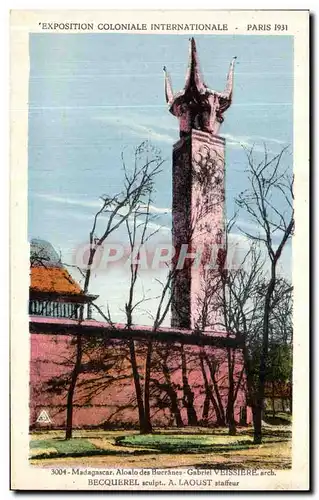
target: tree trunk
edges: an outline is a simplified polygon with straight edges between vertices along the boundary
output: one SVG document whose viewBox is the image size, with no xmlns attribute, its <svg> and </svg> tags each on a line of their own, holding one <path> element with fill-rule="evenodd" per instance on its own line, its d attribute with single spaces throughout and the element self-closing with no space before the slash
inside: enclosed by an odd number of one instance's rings
<svg viewBox="0 0 319 500">
<path fill-rule="evenodd" d="M 72 373 L 71 380 L 68 390 L 67 399 L 67 407 L 66 424 L 66 428 L 65 439 L 68 440 L 72 438 L 73 424 L 73 404 L 74 394 L 78 376 L 80 372 L 81 368 L 82 358 L 82 334 L 77 334 L 76 339 L 76 358 Z"/>
<path fill-rule="evenodd" d="M 213 405 L 216 417 L 216 422 L 217 426 L 222 427 L 223 427 L 226 425 L 224 416 L 221 414 L 219 406 L 213 394 L 212 389 L 211 391 L 211 401 Z"/>
<path fill-rule="evenodd" d="M 229 435 L 233 436 L 236 435 L 236 424 L 234 416 L 234 399 L 235 395 L 234 378 L 234 359 L 232 359 L 232 348 L 227 348 L 228 372 L 228 391 L 227 408 L 226 412 L 227 420 L 229 431 Z"/>
<path fill-rule="evenodd" d="M 293 404 L 292 389 L 292 385 L 291 387 L 289 397 L 289 412 L 292 416 L 293 410 Z"/>
<path fill-rule="evenodd" d="M 272 381 L 272 417 L 275 418 L 276 411 L 275 406 L 275 392 L 274 381 Z"/>
<path fill-rule="evenodd" d="M 194 395 L 188 383 L 187 370 L 186 358 L 184 350 L 183 345 L 181 345 L 182 370 L 183 390 L 184 398 L 183 399 L 184 405 L 187 411 L 188 425 L 193 426 L 198 426 L 198 420 L 196 412 L 194 406 Z"/>
<path fill-rule="evenodd" d="M 178 405 L 178 400 L 177 395 L 173 388 L 170 385 L 167 390 L 167 392 L 171 400 L 171 410 L 173 415 L 174 415 L 177 428 L 178 427 L 183 427 L 184 425 L 181 415 Z"/>
<path fill-rule="evenodd" d="M 206 425 L 208 421 L 208 419 L 210 402 L 211 398 L 211 389 L 210 389 L 205 369 L 203 358 L 203 354 L 204 353 L 200 352 L 200 361 L 201 369 L 203 377 L 205 390 L 205 398 L 203 406 L 202 416 L 202 420 Z"/>
<path fill-rule="evenodd" d="M 210 403 L 210 396 L 208 392 L 206 390 L 206 394 L 203 406 L 202 417 L 202 422 L 205 426 L 206 425 L 208 424 L 208 420 Z"/>
<path fill-rule="evenodd" d="M 271 277 L 267 290 L 264 307 L 263 330 L 262 346 L 259 370 L 259 375 L 257 396 L 256 407 L 257 405 L 256 420 L 257 429 L 254 436 L 254 442 L 257 444 L 261 443 L 262 439 L 262 418 L 264 403 L 265 386 L 267 370 L 267 364 L 269 340 L 269 325 L 270 305 L 275 285 L 276 270 L 274 261 L 272 262 Z"/>
<path fill-rule="evenodd" d="M 234 414 L 233 410 L 232 412 L 230 411 L 228 418 L 228 434 L 231 436 L 235 436 L 237 433 L 236 422 L 234 416 Z"/>
<path fill-rule="evenodd" d="M 226 425 L 226 420 L 225 413 L 223 405 L 215 375 L 215 370 L 212 365 L 206 353 L 205 356 L 205 360 L 209 369 L 210 374 L 214 389 L 216 396 L 217 402 L 215 399 L 218 408 L 219 418 L 219 425 L 224 426 Z"/>
<path fill-rule="evenodd" d="M 205 390 L 206 395 L 203 408 L 202 418 L 203 420 L 207 419 L 209 410 L 209 402 L 211 401 L 213 405 L 216 417 L 216 422 L 218 426 L 225 426 L 225 420 L 223 415 L 220 410 L 219 406 L 213 394 L 212 389 L 208 381 L 205 368 L 204 362 L 205 356 L 206 358 L 206 353 L 202 351 L 200 354 L 200 361 L 203 378 L 204 382 Z M 206 416 L 207 413 L 207 418 Z"/>
<path fill-rule="evenodd" d="M 83 353 L 82 336 L 81 334 L 77 334 L 76 339 L 76 359 L 72 374 L 67 396 L 67 405 L 66 428 L 65 439 L 68 440 L 72 438 L 73 424 L 73 404 L 74 394 L 78 376 L 81 370 L 82 358 Z M 92 266 L 96 250 L 97 249 L 91 248 L 88 263 L 88 268 L 86 272 L 83 290 L 83 294 L 86 295 L 88 291 L 91 273 L 91 266 Z M 84 318 L 84 305 L 81 305 L 79 313 L 79 326 Z"/>
<path fill-rule="evenodd" d="M 252 411 L 253 415 L 254 435 L 254 444 L 261 444 L 262 442 L 262 408 L 254 404 L 253 403 Z"/>
<path fill-rule="evenodd" d="M 152 427 L 150 413 L 150 385 L 151 367 L 153 347 L 153 342 L 149 341 L 147 346 L 147 350 L 145 366 L 144 394 L 144 400 L 145 422 L 145 433 L 147 432 L 152 433 Z"/>
<path fill-rule="evenodd" d="M 130 339 L 129 342 L 130 358 L 134 383 L 137 402 L 139 418 L 139 423 L 140 433 L 143 434 L 150 432 L 147 423 L 145 419 L 145 412 L 144 408 L 142 391 L 140 381 L 136 357 L 135 347 L 134 340 Z"/>
<path fill-rule="evenodd" d="M 178 403 L 178 398 L 176 392 L 173 387 L 170 376 L 170 372 L 167 363 L 166 358 L 163 362 L 162 368 L 166 383 L 166 391 L 171 401 L 171 411 L 175 418 L 176 423 L 177 427 L 183 427 L 184 425 L 181 415 Z"/>
<path fill-rule="evenodd" d="M 236 426 L 236 422 L 234 416 L 234 408 L 233 395 L 229 395 L 228 399 L 227 408 L 227 417 L 228 429 L 228 434 L 232 436 L 235 436 L 237 431 Z"/>
</svg>

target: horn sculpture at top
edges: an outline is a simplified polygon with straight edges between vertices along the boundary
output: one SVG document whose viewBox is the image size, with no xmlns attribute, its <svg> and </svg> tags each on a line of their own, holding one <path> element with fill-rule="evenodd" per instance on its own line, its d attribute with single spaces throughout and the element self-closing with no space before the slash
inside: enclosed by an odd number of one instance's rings
<svg viewBox="0 0 319 500">
<path fill-rule="evenodd" d="M 165 78 L 165 93 L 170 112 L 179 119 L 181 137 L 189 134 L 192 129 L 199 130 L 216 135 L 218 134 L 220 126 L 224 120 L 223 115 L 230 106 L 232 101 L 233 82 L 234 74 L 234 68 L 236 57 L 232 60 L 228 74 L 226 86 L 224 92 L 219 92 L 209 89 L 205 84 L 201 76 L 200 71 L 195 41 L 193 37 L 190 40 L 190 51 L 188 68 L 185 85 L 183 90 L 174 95 L 171 82 L 165 66 L 164 68 Z"/>
</svg>

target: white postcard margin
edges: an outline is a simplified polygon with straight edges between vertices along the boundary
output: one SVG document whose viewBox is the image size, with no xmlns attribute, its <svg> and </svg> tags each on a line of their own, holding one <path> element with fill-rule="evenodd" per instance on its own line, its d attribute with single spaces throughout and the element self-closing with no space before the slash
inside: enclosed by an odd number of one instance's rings
<svg viewBox="0 0 319 500">
<path fill-rule="evenodd" d="M 227 25 L 227 31 L 212 32 L 213 35 L 262 35 L 285 36 L 290 35 L 294 37 L 294 142 L 295 214 L 296 227 L 293 242 L 294 329 L 293 410 L 292 470 L 276 471 L 276 476 L 240 476 L 238 487 L 229 486 L 219 487 L 194 486 L 172 487 L 166 475 L 166 485 L 155 489 L 170 490 L 214 491 L 223 490 L 307 490 L 309 486 L 309 277 L 309 61 L 309 12 L 305 10 L 295 11 L 235 11 L 189 11 L 97 11 L 91 10 L 71 11 L 16 11 L 11 11 L 11 136 L 10 153 L 11 173 L 10 230 L 11 277 L 11 489 L 32 490 L 128 490 L 128 486 L 88 486 L 88 476 L 52 476 L 49 468 L 39 468 L 29 464 L 29 355 L 30 349 L 27 307 L 29 288 L 29 248 L 27 239 L 28 119 L 29 33 L 57 33 L 61 31 L 44 31 L 42 23 L 55 22 L 94 23 L 94 32 L 104 33 L 96 27 L 101 23 L 114 24 L 119 23 L 146 24 L 148 28 L 137 33 L 155 33 L 149 30 L 151 23 L 171 24 L 176 23 L 193 24 L 210 23 Z M 247 24 L 272 25 L 271 31 L 247 31 Z M 288 30 L 284 32 L 274 31 L 275 24 L 288 24 Z M 204 34 L 200 30 L 182 31 L 189 35 Z M 87 31 L 67 31 L 80 36 Z M 193 478 L 185 471 L 181 477 L 187 479 Z M 173 34 L 168 30 L 162 29 L 156 33 Z"/>
</svg>

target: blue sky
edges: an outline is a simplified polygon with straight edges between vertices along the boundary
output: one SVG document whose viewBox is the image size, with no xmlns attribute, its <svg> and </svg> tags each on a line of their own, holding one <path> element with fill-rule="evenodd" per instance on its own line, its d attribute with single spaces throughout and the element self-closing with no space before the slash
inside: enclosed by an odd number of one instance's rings
<svg viewBox="0 0 319 500">
<path fill-rule="evenodd" d="M 122 150 L 130 159 L 133 148 L 146 138 L 160 149 L 166 161 L 157 183 L 154 204 L 160 208 L 171 208 L 171 157 L 172 145 L 178 138 L 178 122 L 168 111 L 165 103 L 162 67 L 166 65 L 171 75 L 175 92 L 183 88 L 188 60 L 188 35 L 78 34 L 31 34 L 30 39 L 29 135 L 29 237 L 49 240 L 62 254 L 65 261 L 77 246 L 87 241 L 99 196 L 104 193 L 113 194 L 121 189 L 122 172 L 119 164 Z M 286 144 L 292 145 L 293 123 L 293 37 L 283 36 L 260 36 L 203 35 L 195 37 L 202 71 L 206 83 L 209 87 L 220 91 L 224 88 L 229 64 L 233 56 L 237 56 L 233 104 L 227 112 L 220 132 L 226 139 L 226 198 L 228 215 L 233 213 L 235 196 L 246 187 L 245 157 L 240 144 L 255 145 L 256 155 L 261 154 L 264 141 L 271 152 L 277 152 Z M 161 224 L 170 227 L 170 215 L 162 216 Z M 290 258 L 286 255 L 285 266 L 289 267 Z"/>
</svg>

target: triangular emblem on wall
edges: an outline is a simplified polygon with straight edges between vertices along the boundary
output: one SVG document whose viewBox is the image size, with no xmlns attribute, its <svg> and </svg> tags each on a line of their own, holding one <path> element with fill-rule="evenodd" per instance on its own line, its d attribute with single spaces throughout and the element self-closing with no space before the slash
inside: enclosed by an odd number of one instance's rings
<svg viewBox="0 0 319 500">
<path fill-rule="evenodd" d="M 42 423 L 51 423 L 51 420 L 47 411 L 46 410 L 42 410 L 39 415 L 37 419 L 37 422 Z"/>
</svg>

